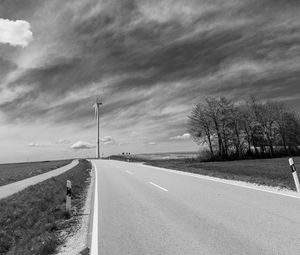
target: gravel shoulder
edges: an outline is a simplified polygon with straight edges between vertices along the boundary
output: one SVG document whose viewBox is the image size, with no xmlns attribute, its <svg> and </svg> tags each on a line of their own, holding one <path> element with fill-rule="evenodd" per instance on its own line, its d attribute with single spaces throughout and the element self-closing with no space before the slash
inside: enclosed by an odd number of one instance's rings
<svg viewBox="0 0 300 255">
<path fill-rule="evenodd" d="M 64 233 L 66 241 L 63 245 L 58 248 L 58 255 L 70 255 L 70 254 L 74 255 L 89 254 L 90 238 L 90 225 L 92 209 L 92 198 L 94 187 L 95 173 L 94 169 L 92 169 L 88 187 L 87 188 L 85 196 L 85 201 L 84 206 L 78 214 L 78 222 L 76 228 L 72 232 L 68 233 Z"/>
</svg>

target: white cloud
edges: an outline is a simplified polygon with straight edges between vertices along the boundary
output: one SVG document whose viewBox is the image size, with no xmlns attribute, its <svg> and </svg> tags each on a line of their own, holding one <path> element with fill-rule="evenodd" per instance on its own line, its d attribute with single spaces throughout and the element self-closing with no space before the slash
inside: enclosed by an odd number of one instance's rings
<svg viewBox="0 0 300 255">
<path fill-rule="evenodd" d="M 46 143 L 32 142 L 27 145 L 30 147 L 57 147 L 59 145 L 63 145 L 70 144 L 70 141 L 65 139 L 60 139 L 54 143 Z"/>
<path fill-rule="evenodd" d="M 156 145 L 156 143 L 154 142 L 149 142 L 148 145 Z"/>
<path fill-rule="evenodd" d="M 38 143 L 32 142 L 27 145 L 30 147 L 47 147 L 52 146 L 50 144 Z"/>
<path fill-rule="evenodd" d="M 174 137 L 169 138 L 172 140 L 185 140 L 190 139 L 191 135 L 188 133 L 184 133 L 186 134 L 176 136 Z"/>
<path fill-rule="evenodd" d="M 71 146 L 71 148 L 76 150 L 87 149 L 95 148 L 96 147 L 95 145 L 88 142 L 83 141 L 79 141 L 75 143 Z"/>
<path fill-rule="evenodd" d="M 101 138 L 100 136 L 100 142 L 105 145 L 110 144 L 116 143 L 115 142 L 115 140 L 110 136 L 106 136 Z"/>
<path fill-rule="evenodd" d="M 28 146 L 31 147 L 40 147 L 40 144 L 38 143 L 29 143 Z"/>
<path fill-rule="evenodd" d="M 33 39 L 33 35 L 32 35 L 30 23 L 26 21 L 22 20 L 18 20 L 14 21 L 6 19 L 0 19 L 0 43 L 7 43 L 13 46 L 19 46 L 26 47 Z"/>
</svg>

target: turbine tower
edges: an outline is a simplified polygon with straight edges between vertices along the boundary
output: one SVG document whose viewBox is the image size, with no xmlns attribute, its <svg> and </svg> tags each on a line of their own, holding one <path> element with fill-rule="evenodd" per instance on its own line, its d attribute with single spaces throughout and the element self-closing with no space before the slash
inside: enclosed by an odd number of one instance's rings
<svg viewBox="0 0 300 255">
<path fill-rule="evenodd" d="M 98 97 L 95 104 L 94 103 L 95 114 L 97 118 L 97 149 L 96 156 L 99 160 L 100 158 L 100 133 L 99 128 L 100 130 L 99 123 L 99 111 L 100 105 L 102 105 L 101 101 L 100 103 L 100 98 Z"/>
</svg>

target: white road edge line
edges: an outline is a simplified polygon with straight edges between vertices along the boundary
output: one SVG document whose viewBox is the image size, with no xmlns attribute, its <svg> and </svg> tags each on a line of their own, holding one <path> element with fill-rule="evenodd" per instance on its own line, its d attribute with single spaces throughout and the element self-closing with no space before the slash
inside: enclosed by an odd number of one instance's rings
<svg viewBox="0 0 300 255">
<path fill-rule="evenodd" d="M 97 173 L 97 169 L 96 164 L 92 164 L 94 165 L 95 173 L 95 188 L 94 203 L 93 222 L 92 232 L 91 249 L 91 255 L 98 255 L 98 186 Z"/>
<path fill-rule="evenodd" d="M 149 182 L 150 184 L 158 188 L 167 192 L 168 192 L 168 190 L 152 182 Z"/>
<path fill-rule="evenodd" d="M 142 164 L 143 166 L 158 170 L 180 175 L 183 175 L 205 180 L 217 182 L 225 184 L 239 187 L 244 188 L 270 193 L 278 195 L 300 199 L 300 195 L 288 194 L 282 193 L 278 191 L 266 190 L 265 189 L 253 186 L 248 186 L 246 182 L 232 180 L 228 181 L 224 179 L 224 180 L 220 178 L 207 176 L 185 172 L 178 170 L 174 170 L 156 167 Z"/>
<path fill-rule="evenodd" d="M 126 174 L 127 173 L 131 175 L 134 174 L 130 171 L 126 170 Z"/>
</svg>

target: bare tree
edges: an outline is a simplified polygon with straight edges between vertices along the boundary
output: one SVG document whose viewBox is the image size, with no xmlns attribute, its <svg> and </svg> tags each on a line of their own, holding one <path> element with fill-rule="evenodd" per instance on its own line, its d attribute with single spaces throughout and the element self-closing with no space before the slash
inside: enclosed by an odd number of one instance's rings
<svg viewBox="0 0 300 255">
<path fill-rule="evenodd" d="M 197 104 L 192 110 L 192 111 L 189 117 L 189 132 L 195 141 L 200 144 L 207 143 L 208 143 L 209 149 L 210 149 L 211 157 L 214 158 L 214 153 L 212 143 L 212 123 L 210 119 L 207 114 L 207 110 L 206 110 L 204 105 L 200 104 Z"/>
<path fill-rule="evenodd" d="M 220 119 L 221 127 L 222 141 L 224 145 L 224 154 L 225 158 L 228 158 L 231 153 L 231 148 L 233 144 L 236 147 L 237 140 L 236 142 L 236 135 L 235 131 L 240 132 L 236 130 L 233 129 L 235 128 L 237 123 L 235 122 L 234 111 L 234 106 L 231 100 L 226 99 L 225 97 L 221 97 L 218 101 L 219 106 L 220 110 Z M 240 145 L 240 141 L 239 140 L 239 144 L 237 147 L 241 146 Z"/>
<path fill-rule="evenodd" d="M 285 121 L 286 125 L 285 134 L 287 138 L 287 145 L 289 149 L 289 153 L 299 151 L 300 139 L 300 119 L 298 115 L 294 112 L 287 112 L 285 115 Z"/>
<path fill-rule="evenodd" d="M 217 154 L 219 159 L 234 158 L 238 159 L 250 156 L 262 157 L 269 156 L 284 155 L 281 153 L 290 154 L 299 154 L 300 136 L 300 118 L 296 113 L 289 110 L 285 104 L 276 102 L 259 102 L 253 97 L 244 103 L 235 104 L 230 100 L 224 98 L 208 98 L 202 103 L 197 104 L 193 109 L 189 117 L 189 131 L 194 139 L 199 144 L 207 144 L 209 148 L 212 160 Z M 251 149 L 254 148 L 254 153 Z"/>
<path fill-rule="evenodd" d="M 222 134 L 221 111 L 219 101 L 215 98 L 208 98 L 206 99 L 207 109 L 207 115 L 210 119 L 212 123 L 213 128 L 216 134 L 218 143 L 218 150 L 219 158 L 224 158 L 225 156 L 225 147 L 222 138 Z"/>
<path fill-rule="evenodd" d="M 231 110 L 229 111 L 231 112 L 230 121 L 231 139 L 235 148 L 235 152 L 236 158 L 240 158 L 242 156 L 243 152 L 243 144 L 246 137 L 248 140 L 248 136 L 245 136 L 244 129 L 243 130 L 244 125 L 244 121 L 243 118 L 245 117 L 242 109 L 241 106 L 233 106 Z M 249 140 L 248 142 L 248 150 L 252 149 L 251 148 L 251 144 Z"/>
</svg>

